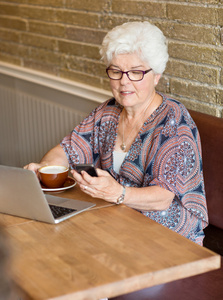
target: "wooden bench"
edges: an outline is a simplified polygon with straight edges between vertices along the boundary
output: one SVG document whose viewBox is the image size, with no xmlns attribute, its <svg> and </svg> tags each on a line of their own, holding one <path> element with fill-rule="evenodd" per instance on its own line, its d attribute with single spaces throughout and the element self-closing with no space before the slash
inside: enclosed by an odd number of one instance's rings
<svg viewBox="0 0 223 300">
<path fill-rule="evenodd" d="M 222 255 L 222 262 L 223 260 L 223 119 L 208 115 L 200 112 L 190 111 L 191 115 L 196 123 L 200 133 L 202 148 L 204 175 L 206 193 L 209 219 L 209 224 L 205 231 L 204 246 Z M 220 269 L 203 274 L 165 284 L 148 288 L 132 293 L 110 299 L 111 300 L 195 300 L 223 300 L 223 267 Z"/>
<path fill-rule="evenodd" d="M 205 233 L 204 246 L 222 255 L 223 257 L 223 119 L 197 112 L 191 111 L 190 112 L 194 120 L 197 125 L 201 137 L 202 149 L 204 176 L 206 194 L 208 210 L 209 222 L 209 226 L 205 229 Z"/>
</svg>

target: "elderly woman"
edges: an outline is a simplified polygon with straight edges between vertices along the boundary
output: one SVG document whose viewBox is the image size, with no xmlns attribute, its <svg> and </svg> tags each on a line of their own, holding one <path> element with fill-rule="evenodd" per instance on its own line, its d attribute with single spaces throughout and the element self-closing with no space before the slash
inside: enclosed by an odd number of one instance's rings
<svg viewBox="0 0 223 300">
<path fill-rule="evenodd" d="M 98 177 L 92 177 L 84 171 L 80 174 L 72 170 L 73 176 L 83 191 L 93 197 L 97 197 L 112 203 L 122 203 L 139 211 L 146 216 L 179 233 L 193 241 L 201 245 L 204 237 L 203 228 L 207 226 L 208 221 L 202 169 L 201 148 L 199 134 L 196 126 L 185 107 L 179 102 L 159 93 L 155 89 L 166 66 L 168 59 L 166 40 L 161 31 L 155 26 L 147 22 L 130 22 L 117 27 L 110 31 L 104 38 L 100 52 L 107 67 L 106 72 L 109 78 L 112 92 L 114 97 L 106 101 L 98 107 L 58 145 L 47 153 L 39 164 L 30 164 L 25 167 L 36 171 L 40 166 L 54 164 L 69 165 L 73 170 L 78 163 L 93 163 L 97 168 Z"/>
</svg>

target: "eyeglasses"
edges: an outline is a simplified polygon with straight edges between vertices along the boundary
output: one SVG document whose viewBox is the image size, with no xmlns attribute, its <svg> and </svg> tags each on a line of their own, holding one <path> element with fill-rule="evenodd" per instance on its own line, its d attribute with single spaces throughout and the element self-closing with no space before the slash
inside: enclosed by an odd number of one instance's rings
<svg viewBox="0 0 223 300">
<path fill-rule="evenodd" d="M 120 70 L 111 68 L 107 68 L 106 71 L 107 74 L 110 79 L 114 80 L 118 80 L 122 79 L 124 73 L 125 74 L 126 74 L 129 80 L 134 81 L 141 81 L 144 77 L 145 74 L 149 73 L 152 69 L 153 68 L 144 71 L 142 70 L 133 70 L 124 72 Z"/>
</svg>

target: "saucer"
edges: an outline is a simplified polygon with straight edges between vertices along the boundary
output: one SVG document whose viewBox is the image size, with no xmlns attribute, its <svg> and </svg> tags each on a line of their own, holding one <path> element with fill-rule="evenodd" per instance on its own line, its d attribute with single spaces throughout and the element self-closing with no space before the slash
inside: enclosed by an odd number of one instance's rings
<svg viewBox="0 0 223 300">
<path fill-rule="evenodd" d="M 59 188 L 48 188 L 41 184 L 42 191 L 51 192 L 58 192 L 66 190 L 71 188 L 75 186 L 76 185 L 76 181 L 72 178 L 70 177 L 68 177 L 65 182 L 63 186 Z"/>
</svg>

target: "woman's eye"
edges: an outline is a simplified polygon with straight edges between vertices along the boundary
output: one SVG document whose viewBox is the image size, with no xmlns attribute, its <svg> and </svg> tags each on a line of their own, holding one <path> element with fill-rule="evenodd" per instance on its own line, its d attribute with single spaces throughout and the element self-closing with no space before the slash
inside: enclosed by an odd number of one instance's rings
<svg viewBox="0 0 223 300">
<path fill-rule="evenodd" d="M 115 74 L 120 74 L 121 72 L 117 70 L 112 70 L 112 73 Z"/>
<path fill-rule="evenodd" d="M 132 71 L 130 72 L 134 75 L 141 75 L 141 73 L 143 72 L 139 71 L 135 70 L 137 71 Z"/>
</svg>

